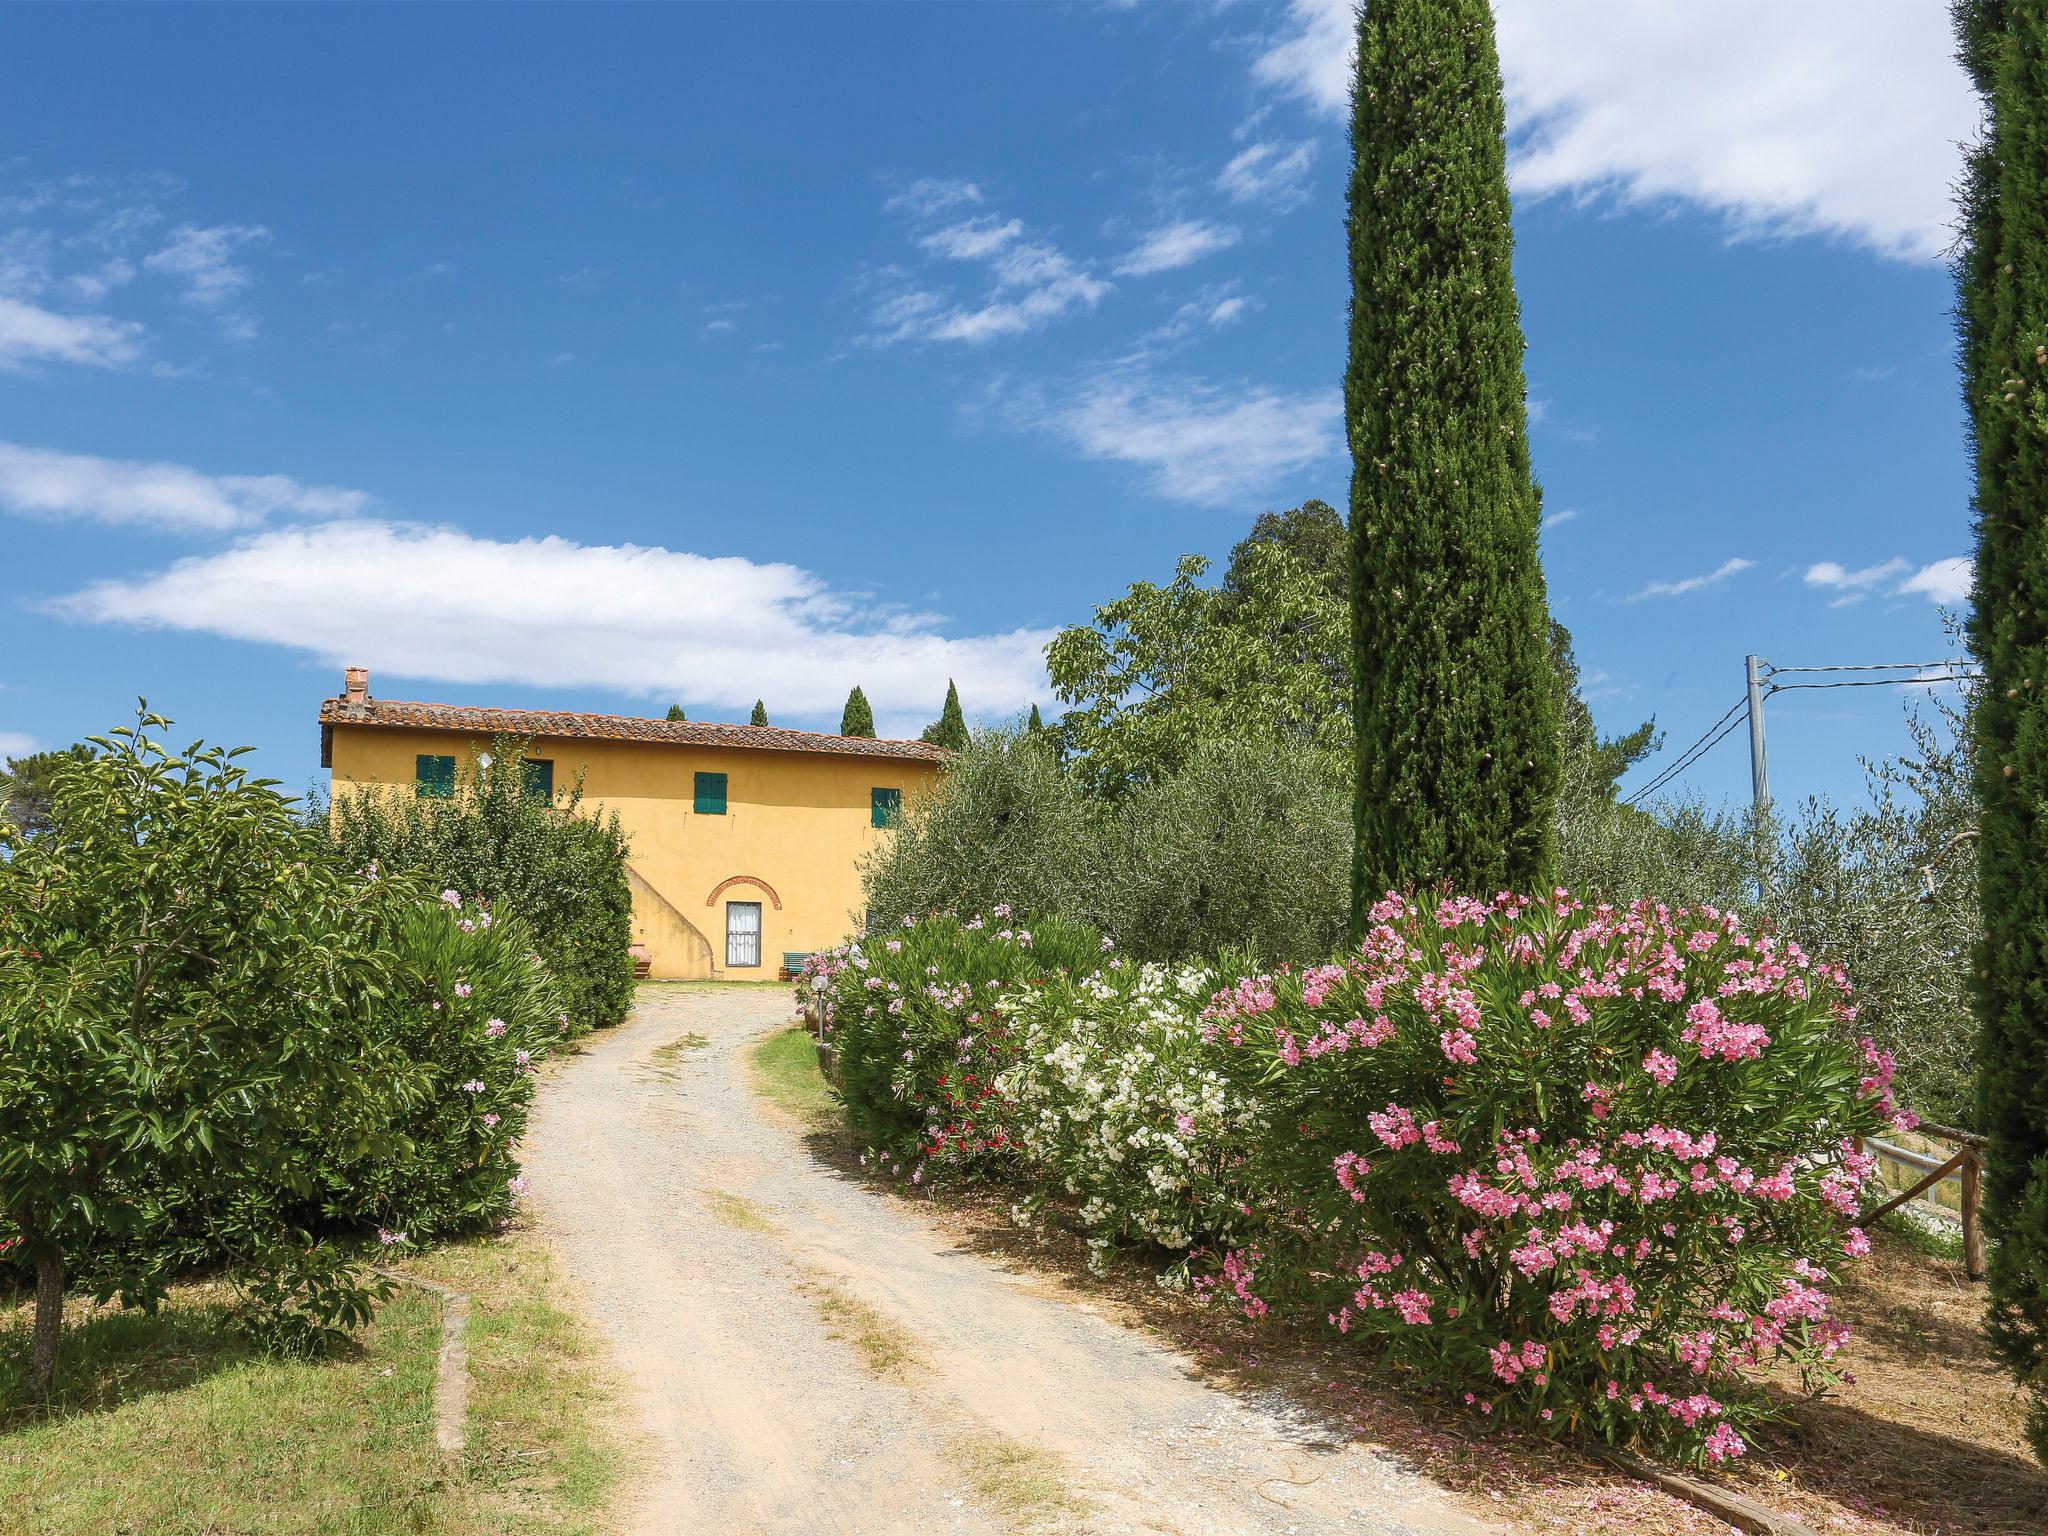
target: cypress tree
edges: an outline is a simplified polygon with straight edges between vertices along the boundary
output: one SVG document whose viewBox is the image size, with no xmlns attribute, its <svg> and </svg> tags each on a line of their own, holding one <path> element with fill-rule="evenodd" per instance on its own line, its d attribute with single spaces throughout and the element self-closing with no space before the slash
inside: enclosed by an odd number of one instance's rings
<svg viewBox="0 0 2048 1536">
<path fill-rule="evenodd" d="M 1359 18 L 1348 220 L 1352 294 L 1345 412 L 1353 463 L 1350 539 L 1356 753 L 1354 924 L 1386 889 L 1444 883 L 1470 894 L 1543 887 L 1552 869 L 1551 819 L 1559 781 L 1558 697 L 1548 658 L 1549 618 L 1537 547 L 1540 514 L 1528 449 L 1522 334 L 1513 280 L 1504 110 L 1492 15 L 1487 0 L 1371 0 Z"/>
<path fill-rule="evenodd" d="M 1033 738 L 1042 736 L 1046 728 L 1043 722 L 1039 706 L 1034 702 L 1031 707 L 1027 724 L 1027 731 Z"/>
<path fill-rule="evenodd" d="M 766 727 L 769 723 L 763 700 L 757 699 L 753 707 L 750 724 L 757 727 Z"/>
<path fill-rule="evenodd" d="M 963 751 L 969 743 L 969 734 L 954 681 L 949 678 L 948 688 L 940 718 L 924 730 L 921 739 L 955 752 Z"/>
<path fill-rule="evenodd" d="M 839 734 L 843 736 L 853 736 L 873 738 L 876 734 L 873 714 L 865 695 L 857 684 L 851 689 L 843 711 Z"/>
<path fill-rule="evenodd" d="M 666 719 L 670 722 L 685 722 L 687 718 L 681 704 L 671 704 L 668 709 Z"/>
<path fill-rule="evenodd" d="M 2027 1432 L 2037 1455 L 2048 1461 L 2048 606 L 2048 296 L 2048 0 L 1960 0 L 1954 7 L 1963 63 L 1988 103 L 1985 133 L 1971 154 L 1962 192 L 1964 239 L 1958 260 L 1960 363 L 1975 462 L 1976 568 L 1970 642 L 1984 673 L 1974 715 L 1974 770 L 1980 806 L 1979 885 L 1983 922 L 1973 998 L 1978 1020 L 1978 1127 L 1990 1137 L 1982 1213 L 1992 1247 L 1988 1331 L 1993 1346 L 2032 1395 Z"/>
</svg>

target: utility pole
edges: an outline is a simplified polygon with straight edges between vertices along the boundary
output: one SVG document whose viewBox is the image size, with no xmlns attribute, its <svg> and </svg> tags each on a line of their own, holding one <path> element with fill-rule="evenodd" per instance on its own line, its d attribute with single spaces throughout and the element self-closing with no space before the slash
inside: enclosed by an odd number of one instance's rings
<svg viewBox="0 0 2048 1536">
<path fill-rule="evenodd" d="M 1768 664 L 1752 653 L 1745 658 L 1748 720 L 1752 776 L 1753 806 L 1760 824 L 1768 810 L 1770 799 L 1768 786 L 1764 715 L 1763 711 L 1764 691 L 1762 673 Z"/>
<path fill-rule="evenodd" d="M 1769 797 L 1763 704 L 1765 696 L 1762 671 L 1769 665 L 1755 654 L 1745 656 L 1746 690 L 1752 773 L 1753 811 L 1751 830 L 1757 864 L 1757 898 L 1760 903 L 1768 901 L 1770 889 L 1766 848 L 1769 835 Z"/>
</svg>

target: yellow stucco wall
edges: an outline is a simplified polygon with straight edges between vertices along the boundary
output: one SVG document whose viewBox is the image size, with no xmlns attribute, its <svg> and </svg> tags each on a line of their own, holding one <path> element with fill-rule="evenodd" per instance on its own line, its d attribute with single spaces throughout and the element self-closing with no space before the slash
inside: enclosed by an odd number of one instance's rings
<svg viewBox="0 0 2048 1536">
<path fill-rule="evenodd" d="M 629 881 L 633 888 L 635 940 L 650 947 L 654 978 L 773 978 L 784 952 L 814 950 L 838 943 L 862 922 L 863 901 L 857 861 L 888 832 L 872 827 L 871 791 L 879 786 L 900 789 L 906 803 L 935 780 L 937 766 L 912 760 L 824 753 L 534 737 L 528 755 L 553 761 L 555 785 L 564 788 L 584 773 L 584 810 L 616 810 L 630 838 Z M 490 740 L 463 732 L 356 726 L 338 722 L 332 727 L 332 792 L 343 797 L 355 786 L 392 786 L 411 793 L 419 754 L 453 755 L 464 765 Z M 730 970 L 726 965 L 726 906 L 741 901 L 761 903 L 761 967 Z M 694 774 L 725 772 L 729 792 L 725 815 L 699 814 L 694 810 Z"/>
</svg>

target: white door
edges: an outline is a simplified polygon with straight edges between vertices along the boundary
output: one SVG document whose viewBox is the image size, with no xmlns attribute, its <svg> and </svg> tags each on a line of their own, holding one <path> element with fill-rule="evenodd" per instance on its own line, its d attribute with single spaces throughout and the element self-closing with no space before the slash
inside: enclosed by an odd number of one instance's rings
<svg viewBox="0 0 2048 1536">
<path fill-rule="evenodd" d="M 762 906 L 759 902 L 728 902 L 727 907 L 727 966 L 735 968 L 761 966 Z"/>
</svg>

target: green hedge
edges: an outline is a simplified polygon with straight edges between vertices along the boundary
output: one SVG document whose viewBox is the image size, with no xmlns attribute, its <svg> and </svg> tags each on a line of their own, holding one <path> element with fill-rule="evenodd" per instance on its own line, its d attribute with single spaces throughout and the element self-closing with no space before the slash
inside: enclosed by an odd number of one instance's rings
<svg viewBox="0 0 2048 1536">
<path fill-rule="evenodd" d="M 502 915 L 516 917 L 530 930 L 575 1022 L 588 1028 L 614 1025 L 624 1018 L 632 999 L 632 905 L 625 873 L 628 840 L 615 815 L 584 815 L 580 780 L 541 801 L 527 795 L 522 767 L 526 742 L 502 737 L 493 744 L 488 772 L 476 757 L 461 766 L 450 798 L 422 798 L 407 791 L 360 791 L 335 798 L 320 818 L 351 867 L 413 872 L 471 902 L 481 897 Z"/>
</svg>

